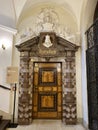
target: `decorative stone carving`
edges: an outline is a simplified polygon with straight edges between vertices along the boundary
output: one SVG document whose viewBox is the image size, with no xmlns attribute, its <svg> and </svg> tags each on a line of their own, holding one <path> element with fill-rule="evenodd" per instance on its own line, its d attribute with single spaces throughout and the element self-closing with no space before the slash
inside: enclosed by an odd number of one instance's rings
<svg viewBox="0 0 98 130">
<path fill-rule="evenodd" d="M 71 93 L 73 92 L 67 92 L 67 94 L 65 96 L 65 102 L 68 103 L 74 103 L 76 99 L 75 100 L 75 96 Z"/>
<path fill-rule="evenodd" d="M 20 85 L 19 98 L 18 113 L 18 120 L 19 124 L 29 124 L 32 120 L 32 108 L 30 108 L 31 104 L 30 100 L 31 102 L 31 99 L 32 101 L 31 96 L 29 92 L 30 87 L 29 82 L 29 53 L 26 51 L 22 51 L 20 55 L 21 55 L 20 58 L 20 69 L 21 67 L 20 72 L 19 78 L 20 76 L 19 85 Z M 31 92 L 32 94 L 32 91 Z"/>
<path fill-rule="evenodd" d="M 75 63 L 75 52 L 71 51 L 67 51 L 66 54 L 65 63 L 63 63 L 63 71 L 64 69 L 63 74 L 63 121 L 67 123 L 65 124 L 76 124 L 77 120 L 76 107 L 76 81 L 75 77 L 76 78 Z"/>
<path fill-rule="evenodd" d="M 32 22 L 32 26 L 28 27 L 28 26 L 26 27 L 17 34 L 16 39 L 18 39 L 17 43 L 19 44 L 28 40 L 38 35 L 39 35 L 40 32 L 48 32 L 53 31 L 51 32 L 56 32 L 57 35 L 69 41 L 74 43 L 78 43 L 80 42 L 79 39 L 79 34 L 78 32 L 74 33 L 73 33 L 71 28 L 70 28 L 65 25 L 60 24 L 59 14 L 52 8 L 48 7 L 47 7 L 43 9 L 42 8 L 39 14 L 38 13 L 37 17 L 34 17 L 35 20 L 36 18 L 36 23 Z M 31 20 L 34 21 L 33 19 Z"/>
<path fill-rule="evenodd" d="M 45 36 L 45 42 L 44 40 L 43 46 L 47 47 L 48 48 L 52 46 L 53 44 L 51 41 L 50 36 L 48 35 Z"/>
<path fill-rule="evenodd" d="M 76 79 L 75 74 L 76 76 L 75 67 L 75 52 L 76 52 L 78 48 L 79 47 L 75 45 L 60 37 L 56 36 L 56 34 L 52 32 L 42 32 L 40 35 L 28 41 L 16 46 L 20 52 L 20 77 L 19 81 L 20 89 L 19 94 L 18 119 L 19 124 L 30 124 L 32 121 L 32 99 L 33 95 L 32 91 L 33 87 L 33 62 L 37 60 L 37 62 L 39 57 L 41 58 L 40 62 L 47 60 L 49 63 L 49 60 L 54 59 L 54 58 L 58 60 L 59 57 L 66 60 L 61 60 L 63 61 L 62 64 L 62 86 L 63 90 L 62 94 L 63 99 L 62 104 L 62 121 L 66 123 L 67 124 L 76 124 L 77 120 L 76 105 Z M 58 52 L 55 54 L 47 54 L 39 55 L 38 50 L 39 48 L 42 49 L 44 48 L 46 51 L 50 49 L 48 48 L 51 48 L 51 50 L 55 50 Z M 53 45 L 50 47 L 44 47 L 43 44 L 44 38 L 47 34 L 49 35 L 49 39 L 48 39 L 50 42 L 50 37 L 52 37 L 52 41 L 51 42 Z"/>
</svg>

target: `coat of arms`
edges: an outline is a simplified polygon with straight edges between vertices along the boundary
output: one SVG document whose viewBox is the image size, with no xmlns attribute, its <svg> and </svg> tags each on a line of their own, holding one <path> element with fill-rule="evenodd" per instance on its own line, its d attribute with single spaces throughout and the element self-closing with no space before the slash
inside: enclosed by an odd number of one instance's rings
<svg viewBox="0 0 98 130">
<path fill-rule="evenodd" d="M 43 46 L 47 47 L 48 48 L 52 46 L 53 44 L 51 41 L 50 36 L 47 34 L 45 37 L 45 41 L 43 42 Z"/>
</svg>

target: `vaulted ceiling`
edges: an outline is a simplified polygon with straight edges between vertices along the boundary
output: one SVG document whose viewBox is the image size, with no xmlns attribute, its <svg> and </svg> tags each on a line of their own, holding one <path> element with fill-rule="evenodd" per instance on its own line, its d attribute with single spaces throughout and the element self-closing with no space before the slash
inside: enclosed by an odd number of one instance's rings
<svg viewBox="0 0 98 130">
<path fill-rule="evenodd" d="M 30 10 L 31 7 L 33 10 L 33 7 L 44 3 L 51 3 L 56 4 L 66 9 L 75 16 L 79 24 L 80 24 L 81 20 L 81 17 L 83 17 L 83 13 L 87 12 L 87 10 L 90 11 L 95 9 L 96 4 L 97 0 L 57 0 L 59 1 L 55 0 L 0 0 L 0 25 L 2 25 L 13 28 L 16 28 L 16 26 L 21 16 L 23 15 Z M 90 10 L 89 10 L 90 6 L 93 8 Z"/>
</svg>

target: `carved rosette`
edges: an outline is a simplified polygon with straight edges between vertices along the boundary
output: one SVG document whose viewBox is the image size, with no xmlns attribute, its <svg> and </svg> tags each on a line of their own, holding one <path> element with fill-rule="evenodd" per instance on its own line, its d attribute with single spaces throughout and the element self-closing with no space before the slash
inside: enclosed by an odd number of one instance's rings
<svg viewBox="0 0 98 130">
<path fill-rule="evenodd" d="M 63 63 L 63 118 L 62 116 L 63 121 L 67 124 L 76 124 L 77 120 L 76 107 L 76 78 L 75 63 L 75 52 L 71 51 L 67 51 L 65 61 L 65 63 Z"/>
</svg>

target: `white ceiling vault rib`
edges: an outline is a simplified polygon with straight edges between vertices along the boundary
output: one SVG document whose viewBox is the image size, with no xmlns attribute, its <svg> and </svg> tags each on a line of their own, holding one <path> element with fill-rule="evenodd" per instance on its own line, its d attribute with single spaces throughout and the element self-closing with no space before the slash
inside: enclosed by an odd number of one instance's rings
<svg viewBox="0 0 98 130">
<path fill-rule="evenodd" d="M 51 3 L 51 4 L 53 3 L 58 4 L 64 8 L 72 12 L 75 16 L 75 17 L 79 18 L 81 16 L 78 16 L 82 13 L 80 13 L 82 4 L 82 1 L 78 0 L 74 0 L 74 3 L 73 0 L 59 0 L 61 1 L 53 0 L 0 0 L 2 4 L 0 6 L 0 24 L 2 24 L 6 26 L 12 27 L 16 28 L 14 27 L 16 26 L 19 19 L 21 15 L 25 13 L 30 7 L 34 7 L 36 5 L 40 3 Z M 2 20 L 3 18 L 4 20 L 4 21 Z"/>
<path fill-rule="evenodd" d="M 0 5 L 0 23 L 1 25 L 6 26 L 10 28 L 16 28 L 16 25 L 19 17 L 25 4 L 25 2 L 28 0 L 0 0 L 0 3 L 3 3 L 1 4 Z"/>
<path fill-rule="evenodd" d="M 53 0 L 24 0 L 25 1 L 24 5 L 21 11 L 20 16 L 18 19 L 17 24 L 19 21 L 19 24 L 24 16 L 25 18 L 25 14 L 30 14 L 31 10 L 32 12 L 34 7 L 35 9 L 35 5 L 37 7 L 41 5 L 42 7 L 42 3 L 44 6 L 44 4 L 48 4 L 51 5 L 49 4 L 53 5 L 52 4 L 56 6 L 57 4 L 57 6 L 62 8 L 66 10 L 65 11 L 67 10 L 71 15 L 72 13 L 72 16 L 78 25 L 79 28 L 80 24 L 80 20 L 79 22 L 81 15 L 81 8 L 84 0 L 83 1 L 77 0 L 72 1 L 74 0 L 59 0 L 61 1 Z M 22 2 L 22 4 L 23 4 L 23 0 L 19 0 L 22 1 L 20 3 Z M 17 2 L 18 0 L 13 0 Z"/>
<path fill-rule="evenodd" d="M 15 24 L 16 26 L 17 19 L 15 7 L 15 4 L 13 0 L 12 1 L 13 9 L 15 16 Z"/>
<path fill-rule="evenodd" d="M 12 0 L 1 0 L 3 1 L 0 0 L 2 4 L 0 4 L 0 24 L 2 24 L 2 25 L 14 28 L 15 26 L 15 17 L 13 7 Z"/>
<path fill-rule="evenodd" d="M 79 9 L 80 11 L 81 2 L 78 0 L 74 0 L 75 1 L 77 2 L 73 2 L 73 0 L 61 0 L 60 1 L 54 0 L 27 0 L 24 6 L 23 10 L 24 11 L 20 13 L 23 14 L 25 13 L 32 8 L 35 8 L 33 7 L 38 6 L 44 4 L 50 4 L 48 5 L 52 4 L 50 5 L 54 4 L 52 5 L 58 5 L 65 9 L 66 10 L 67 10 L 71 13 L 76 17 L 78 15 L 75 13 L 79 13 L 78 14 L 80 13 Z M 76 10 L 76 12 L 74 11 Z"/>
<path fill-rule="evenodd" d="M 17 22 L 19 18 L 23 9 L 25 5 L 28 0 L 11 0 L 13 1 L 16 15 Z"/>
<path fill-rule="evenodd" d="M 71 14 L 72 12 L 72 17 L 74 14 L 74 18 L 76 19 L 78 26 L 79 27 L 80 27 L 81 17 L 81 12 L 83 12 L 83 9 L 84 9 L 84 11 L 86 6 L 83 8 L 84 4 L 83 5 L 84 1 L 86 3 L 89 1 L 89 3 L 92 7 L 92 4 L 90 3 L 94 3 L 98 0 L 94 0 L 91 2 L 91 0 L 74 0 L 75 1 L 71 0 L 58 0 L 60 1 L 54 0 L 0 0 L 0 3 L 3 3 L 1 4 L 0 5 L 0 23 L 1 25 L 6 26 L 12 28 L 16 28 L 18 22 L 21 16 L 25 14 L 28 10 L 29 12 L 29 8 L 33 8 L 33 7 L 41 4 L 42 3 L 49 3 L 53 4 L 54 3 L 64 8 L 66 9 L 64 10 L 68 10 Z M 87 6 L 88 8 L 91 6 Z M 91 14 L 91 11 L 90 12 Z"/>
</svg>

